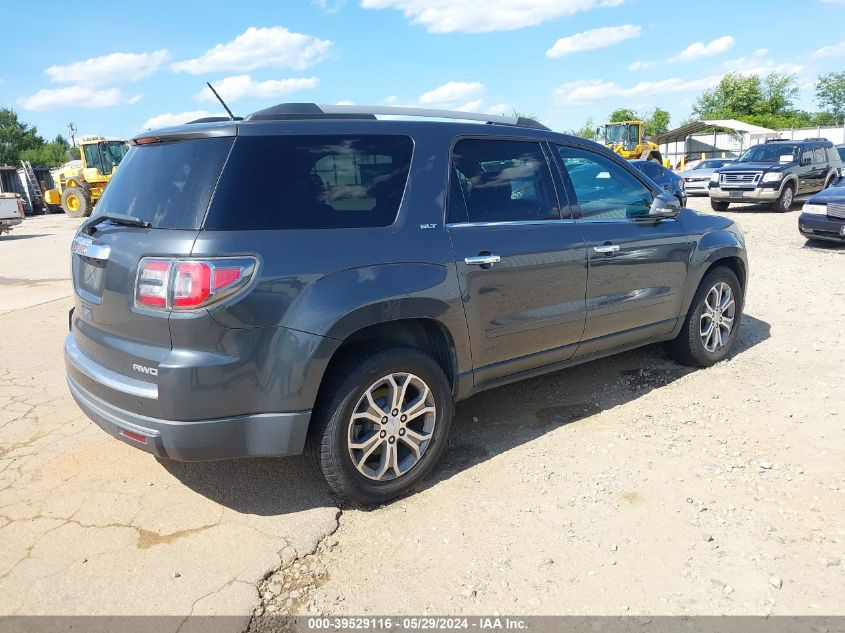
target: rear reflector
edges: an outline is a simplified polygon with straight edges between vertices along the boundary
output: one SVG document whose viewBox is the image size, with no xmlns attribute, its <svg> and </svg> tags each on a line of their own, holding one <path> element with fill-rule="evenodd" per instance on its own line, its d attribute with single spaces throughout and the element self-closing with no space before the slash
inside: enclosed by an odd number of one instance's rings
<svg viewBox="0 0 845 633">
<path fill-rule="evenodd" d="M 143 258 L 139 264 L 135 296 L 137 305 L 141 307 L 172 310 L 190 310 L 208 306 L 231 296 L 246 288 L 253 276 L 257 267 L 257 259 L 252 257 L 241 257 L 237 258 L 210 258 L 202 259 L 170 258 Z"/>
<path fill-rule="evenodd" d="M 165 307 L 169 282 L 170 269 L 171 263 L 163 260 L 145 259 L 140 263 L 136 294 L 137 303 L 154 307 Z"/>
<path fill-rule="evenodd" d="M 146 443 L 147 439 L 145 436 L 141 435 L 125 429 L 121 429 L 120 434 L 126 437 L 144 444 Z"/>
</svg>

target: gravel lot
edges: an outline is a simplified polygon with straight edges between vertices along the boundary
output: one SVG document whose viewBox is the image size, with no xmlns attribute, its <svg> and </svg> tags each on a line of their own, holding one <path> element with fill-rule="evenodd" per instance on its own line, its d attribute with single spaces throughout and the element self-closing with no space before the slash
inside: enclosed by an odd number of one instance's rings
<svg viewBox="0 0 845 633">
<path fill-rule="evenodd" d="M 695 371 L 674 365 L 657 345 L 479 395 L 459 405 L 452 439 L 440 469 L 416 494 L 379 509 L 338 508 L 300 458 L 167 466 L 103 434 L 80 413 L 66 391 L 61 353 L 69 306 L 68 245 L 77 222 L 62 216 L 32 218 L 0 241 L 0 572 L 0 613 L 228 613 L 241 616 L 231 627 L 245 628 L 252 613 L 402 614 L 842 614 L 845 610 L 845 475 L 841 459 L 845 427 L 845 401 L 842 315 L 845 311 L 845 247 L 807 245 L 797 232 L 797 211 L 780 215 L 750 206 L 729 211 L 746 232 L 751 266 L 749 291 L 736 354 L 713 368 Z M 707 199 L 692 199 L 691 207 L 710 210 Z"/>
</svg>

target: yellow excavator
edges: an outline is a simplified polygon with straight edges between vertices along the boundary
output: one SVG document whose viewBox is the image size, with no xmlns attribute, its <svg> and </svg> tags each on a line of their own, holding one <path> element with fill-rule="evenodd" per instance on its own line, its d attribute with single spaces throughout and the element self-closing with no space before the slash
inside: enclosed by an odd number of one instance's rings
<svg viewBox="0 0 845 633">
<path fill-rule="evenodd" d="M 658 145 L 646 139 L 644 135 L 644 125 L 642 121 L 624 121 L 620 122 L 607 123 L 597 129 L 597 135 L 604 144 L 613 151 L 628 160 L 656 158 L 663 165 L 663 160 Z"/>
<path fill-rule="evenodd" d="M 60 206 L 69 217 L 86 217 L 90 215 L 94 206 L 101 196 L 112 176 L 115 169 L 128 151 L 128 144 L 122 140 L 107 139 L 100 136 L 84 136 L 78 141 L 79 158 L 65 163 L 54 176 L 56 188 L 45 191 L 44 199 L 47 204 Z"/>
</svg>

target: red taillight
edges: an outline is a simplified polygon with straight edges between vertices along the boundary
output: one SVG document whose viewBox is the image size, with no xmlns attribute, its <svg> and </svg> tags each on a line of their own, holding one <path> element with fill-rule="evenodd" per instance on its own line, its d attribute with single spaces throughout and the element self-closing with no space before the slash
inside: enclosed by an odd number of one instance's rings
<svg viewBox="0 0 845 633">
<path fill-rule="evenodd" d="M 136 304 L 142 307 L 162 308 L 176 310 L 189 310 L 207 306 L 231 296 L 247 286 L 255 271 L 257 262 L 254 258 L 215 258 L 207 259 L 143 258 L 139 264 L 136 292 Z"/>
<path fill-rule="evenodd" d="M 172 303 L 172 307 L 195 307 L 201 305 L 209 296 L 211 289 L 211 267 L 207 262 L 183 261 L 176 264 Z"/>
</svg>

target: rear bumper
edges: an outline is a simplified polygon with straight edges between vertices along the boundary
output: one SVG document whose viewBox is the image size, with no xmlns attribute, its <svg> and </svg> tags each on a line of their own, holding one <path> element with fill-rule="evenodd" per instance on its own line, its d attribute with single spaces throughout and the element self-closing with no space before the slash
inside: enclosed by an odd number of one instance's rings
<svg viewBox="0 0 845 633">
<path fill-rule="evenodd" d="M 814 239 L 823 240 L 840 243 L 845 243 L 845 233 L 843 233 L 845 225 L 845 220 L 839 220 L 822 215 L 807 213 L 802 213 L 799 217 L 799 231 L 805 237 L 809 239 Z"/>
<path fill-rule="evenodd" d="M 213 419 L 185 421 L 159 419 L 127 411 L 117 407 L 94 395 L 74 379 L 74 370 L 90 375 L 91 366 L 80 369 L 66 349 L 67 379 L 71 395 L 88 417 L 109 434 L 159 457 L 182 461 L 201 461 L 263 456 L 283 456 L 300 454 L 303 449 L 311 415 L 310 411 L 256 414 Z"/>
<path fill-rule="evenodd" d="M 20 218 L 7 218 L 5 219 L 0 219 L 0 231 L 4 231 L 8 230 L 17 225 L 21 224 L 23 220 Z"/>
</svg>

